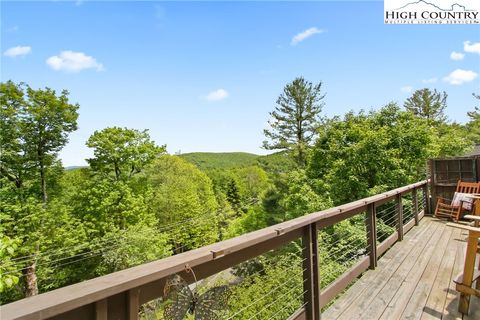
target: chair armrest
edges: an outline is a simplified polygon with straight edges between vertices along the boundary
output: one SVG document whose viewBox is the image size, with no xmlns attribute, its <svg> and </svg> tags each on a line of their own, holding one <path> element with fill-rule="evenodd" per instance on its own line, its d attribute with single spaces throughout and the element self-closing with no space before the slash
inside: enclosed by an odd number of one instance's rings
<svg viewBox="0 0 480 320">
<path fill-rule="evenodd" d="M 470 215 L 465 215 L 464 218 L 467 219 L 473 220 L 476 221 L 480 221 L 480 216 Z"/>
<path fill-rule="evenodd" d="M 450 202 L 453 200 L 451 199 L 441 197 L 437 197 L 437 202 L 441 203 Z"/>
<path fill-rule="evenodd" d="M 461 207 L 461 205 L 455 206 L 451 205 L 451 204 L 439 202 L 437 205 L 437 206 L 442 208 L 457 209 L 460 207 Z"/>
<path fill-rule="evenodd" d="M 480 228 L 475 227 L 468 225 L 461 224 L 455 223 L 447 223 L 446 225 L 450 227 L 452 227 L 464 230 L 471 231 L 476 233 L 480 233 Z"/>
</svg>

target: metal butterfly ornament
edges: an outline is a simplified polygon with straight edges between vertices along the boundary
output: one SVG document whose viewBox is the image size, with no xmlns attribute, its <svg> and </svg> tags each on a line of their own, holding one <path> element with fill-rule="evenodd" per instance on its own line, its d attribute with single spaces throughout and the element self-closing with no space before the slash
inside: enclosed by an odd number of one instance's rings
<svg viewBox="0 0 480 320">
<path fill-rule="evenodd" d="M 167 279 L 164 289 L 164 300 L 166 304 L 164 308 L 164 318 L 168 320 L 180 320 L 184 319 L 187 313 L 194 314 L 194 320 L 219 320 L 222 312 L 227 307 L 227 303 L 229 292 L 227 285 L 218 286 L 211 288 L 200 296 L 197 292 L 197 283 L 195 275 L 189 267 L 186 272 L 191 271 L 195 280 L 195 289 L 192 291 L 185 280 L 176 273 Z"/>
</svg>

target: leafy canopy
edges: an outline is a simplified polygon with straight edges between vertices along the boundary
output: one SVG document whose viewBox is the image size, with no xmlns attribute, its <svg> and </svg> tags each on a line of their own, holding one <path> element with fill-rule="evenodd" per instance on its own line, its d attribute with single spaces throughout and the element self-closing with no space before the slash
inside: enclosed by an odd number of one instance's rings
<svg viewBox="0 0 480 320">
<path fill-rule="evenodd" d="M 122 128 L 118 127 L 110 127 L 96 132 L 89 138 L 86 144 L 89 147 L 94 149 L 94 158 L 86 159 L 93 170 L 105 175 L 112 175 L 117 181 L 131 178 L 134 174 L 138 173 L 149 163 L 159 155 L 165 152 L 165 146 L 158 146 L 151 140 L 147 130 L 140 131 L 135 129 Z"/>
</svg>

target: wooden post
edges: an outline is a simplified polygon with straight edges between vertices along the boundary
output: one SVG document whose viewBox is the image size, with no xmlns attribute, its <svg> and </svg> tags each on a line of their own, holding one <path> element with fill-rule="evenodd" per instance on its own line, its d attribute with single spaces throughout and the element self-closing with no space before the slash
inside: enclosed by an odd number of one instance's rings
<svg viewBox="0 0 480 320">
<path fill-rule="evenodd" d="M 412 208 L 415 222 L 415 226 L 418 226 L 419 222 L 418 209 L 418 199 L 417 188 L 414 188 L 412 192 Z"/>
<path fill-rule="evenodd" d="M 428 166 L 430 182 L 425 184 L 423 188 L 423 194 L 425 203 L 424 210 L 424 215 L 426 215 L 430 213 L 430 203 L 428 195 L 428 184 L 430 184 L 430 189 L 433 201 L 433 206 L 436 206 L 437 196 L 437 189 L 436 185 L 437 181 L 436 172 L 436 162 L 433 158 L 428 161 Z"/>
<path fill-rule="evenodd" d="M 471 287 L 472 283 L 475 265 L 475 260 L 478 244 L 478 233 L 469 231 L 466 254 L 465 255 L 465 260 L 462 284 L 467 287 Z M 461 292 L 459 302 L 459 306 L 458 311 L 464 314 L 468 314 L 470 298 L 470 294 L 468 294 Z"/>
<path fill-rule="evenodd" d="M 423 195 L 425 204 L 424 209 L 424 214 L 426 215 L 430 214 L 430 203 L 428 193 L 428 183 L 423 186 Z"/>
<path fill-rule="evenodd" d="M 139 301 L 139 295 L 140 291 L 137 287 L 128 291 L 128 304 L 129 302 L 128 309 L 128 318 L 126 319 L 133 320 L 138 320 L 139 308 L 140 308 Z"/>
<path fill-rule="evenodd" d="M 304 228 L 304 233 L 302 238 L 303 254 L 303 262 L 304 296 L 305 309 L 306 319 L 318 320 L 320 319 L 319 290 L 318 257 L 317 229 L 316 224 L 310 224 Z"/>
<path fill-rule="evenodd" d="M 402 197 L 400 193 L 398 193 L 396 197 L 396 203 L 397 223 L 397 227 L 398 237 L 398 241 L 402 241 L 403 239 L 403 210 Z"/>
<path fill-rule="evenodd" d="M 376 225 L 376 207 L 375 203 L 370 203 L 368 207 L 366 215 L 366 226 L 368 246 L 369 250 L 370 262 L 370 269 L 375 269 L 377 265 L 377 247 L 376 242 L 377 238 Z"/>
<path fill-rule="evenodd" d="M 480 216 L 480 197 L 475 197 L 474 199 L 473 208 L 473 212 L 475 216 Z M 473 226 L 478 228 L 479 226 L 480 228 L 480 221 L 476 220 L 473 220 Z M 476 281 L 475 289 L 480 290 L 480 279 Z M 478 270 L 480 270 L 480 260 L 479 258 L 478 266 Z"/>
<path fill-rule="evenodd" d="M 95 304 L 95 319 L 98 320 L 107 320 L 108 318 L 108 304 L 107 299 L 102 299 L 104 300 L 96 301 Z"/>
<path fill-rule="evenodd" d="M 320 285 L 321 287 L 320 279 L 319 266 L 318 243 L 318 228 L 317 223 L 311 223 L 312 235 L 312 250 L 313 262 L 312 266 L 313 272 L 314 288 L 313 286 L 314 292 L 314 298 L 315 298 L 314 302 L 315 320 L 321 320 L 320 293 Z"/>
</svg>

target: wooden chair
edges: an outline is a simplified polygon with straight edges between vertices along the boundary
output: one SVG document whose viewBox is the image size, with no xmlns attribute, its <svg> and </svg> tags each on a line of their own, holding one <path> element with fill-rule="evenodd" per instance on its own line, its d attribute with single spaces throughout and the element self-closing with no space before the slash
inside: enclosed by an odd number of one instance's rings
<svg viewBox="0 0 480 320">
<path fill-rule="evenodd" d="M 471 211 L 473 206 L 473 201 L 470 202 L 470 209 L 466 208 L 469 206 L 465 203 L 468 199 L 463 198 L 464 194 L 473 194 L 480 193 L 480 182 L 462 182 L 460 179 L 457 184 L 457 187 L 455 192 L 454 199 L 451 200 L 439 197 L 437 203 L 435 212 L 435 216 L 439 218 L 449 218 L 457 221 L 461 218 L 464 211 Z"/>
<path fill-rule="evenodd" d="M 480 221 L 480 200 L 476 200 L 476 206 L 475 215 L 466 215 L 465 218 L 473 221 L 475 226 L 453 223 L 449 223 L 446 225 L 450 226 L 468 231 L 468 238 L 463 272 L 460 274 L 453 280 L 456 285 L 456 289 L 460 294 L 458 311 L 464 314 L 468 314 L 469 308 L 470 298 L 472 295 L 480 297 L 480 261 L 477 268 L 474 266 L 477 259 L 477 254 L 479 250 L 478 243 L 480 236 L 480 228 L 477 227 Z M 475 288 L 473 285 L 475 282 Z"/>
</svg>

